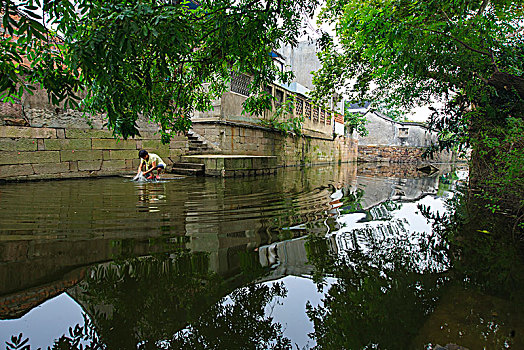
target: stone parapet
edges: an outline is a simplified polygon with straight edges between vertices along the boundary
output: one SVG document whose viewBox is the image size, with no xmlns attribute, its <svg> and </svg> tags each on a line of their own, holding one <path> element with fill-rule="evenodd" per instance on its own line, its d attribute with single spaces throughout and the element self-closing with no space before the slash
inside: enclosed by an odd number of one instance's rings
<svg viewBox="0 0 524 350">
<path fill-rule="evenodd" d="M 238 91 L 235 89 L 225 92 L 220 98 L 213 102 L 213 107 L 212 111 L 206 112 L 195 112 L 192 119 L 195 122 L 224 121 L 236 123 L 249 124 L 257 126 L 264 125 L 269 125 L 273 122 L 279 123 L 283 123 L 292 118 L 302 119 L 302 123 L 301 130 L 302 134 L 315 137 L 332 137 L 334 131 L 333 118 L 335 118 L 335 113 L 328 108 L 315 105 L 312 100 L 301 94 L 292 91 L 278 84 L 270 84 L 266 86 L 266 90 L 274 99 L 271 103 L 271 107 L 260 115 L 253 115 L 245 111 L 243 106 L 248 98 L 249 94 L 248 90 Z M 275 114 L 277 111 L 287 100 L 290 104 L 284 113 L 280 112 Z"/>
</svg>

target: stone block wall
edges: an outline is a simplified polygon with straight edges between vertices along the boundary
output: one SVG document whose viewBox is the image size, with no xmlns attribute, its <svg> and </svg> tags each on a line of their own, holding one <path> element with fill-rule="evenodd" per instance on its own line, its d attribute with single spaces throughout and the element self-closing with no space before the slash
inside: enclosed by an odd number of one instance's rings
<svg viewBox="0 0 524 350">
<path fill-rule="evenodd" d="M 426 162 L 447 162 L 454 161 L 454 157 L 451 153 L 443 151 L 435 155 L 433 159 L 423 159 L 423 154 L 427 148 L 423 147 L 392 146 L 372 146 L 358 145 L 358 162 L 378 162 L 401 163 L 418 163 L 423 161 Z"/>
<path fill-rule="evenodd" d="M 425 148 L 421 147 L 386 146 L 367 146 L 359 145 L 358 150 L 358 161 L 367 162 L 379 162 L 402 163 L 416 163 L 421 161 Z"/>
<path fill-rule="evenodd" d="M 330 138 L 317 138 L 306 136 L 291 136 L 266 128 L 229 122 L 213 122 L 193 122 L 193 130 L 220 149 L 223 154 L 238 155 L 242 154 L 246 155 L 273 156 L 277 157 L 277 165 L 282 166 L 293 166 L 303 164 L 314 164 L 356 161 L 357 151 L 357 143 L 355 139 L 339 136 L 334 139 Z"/>
<path fill-rule="evenodd" d="M 159 136 L 152 132 L 142 132 L 142 138 L 123 140 L 116 140 L 108 130 L 64 128 L 29 127 L 2 125 L 0 129 L 0 180 L 22 180 L 68 178 L 115 175 L 126 173 L 131 173 L 139 167 L 138 150 L 144 148 L 151 152 L 159 154 L 165 162 L 171 163 L 187 152 L 188 146 L 186 136 L 175 137 L 168 146 L 162 144 Z"/>
<path fill-rule="evenodd" d="M 136 121 L 142 137 L 126 140 L 117 140 L 104 126 L 106 120 L 104 115 L 87 115 L 81 111 L 65 109 L 63 105 L 57 106 L 50 104 L 46 91 L 38 89 L 32 94 L 26 94 L 10 103 L 0 103 L 0 180 L 22 180 L 68 178 L 114 175 L 127 173 L 132 174 L 138 167 L 138 150 L 144 148 L 151 152 L 159 154 L 168 165 L 179 158 L 188 151 L 188 139 L 184 136 L 176 136 L 167 146 L 161 143 L 157 125 L 150 123 L 143 118 Z"/>
<path fill-rule="evenodd" d="M 189 149 L 188 141 L 185 136 L 177 136 L 167 145 L 162 144 L 158 135 L 151 131 L 142 132 L 142 137 L 128 140 L 116 140 L 108 130 L 72 128 L 29 127 L 6 125 L 0 125 L 0 180 L 32 180 L 116 175 L 128 173 L 132 174 L 138 166 L 139 161 L 137 151 L 143 149 L 159 154 L 169 165 L 180 160 L 181 156 L 187 154 Z M 350 138 L 340 137 L 334 139 L 325 139 L 302 136 L 292 137 L 266 128 L 210 123 L 194 123 L 194 130 L 219 147 L 222 154 L 240 154 L 270 156 L 276 156 L 278 166 L 293 166 L 303 164 L 315 164 L 356 161 L 357 141 Z"/>
</svg>

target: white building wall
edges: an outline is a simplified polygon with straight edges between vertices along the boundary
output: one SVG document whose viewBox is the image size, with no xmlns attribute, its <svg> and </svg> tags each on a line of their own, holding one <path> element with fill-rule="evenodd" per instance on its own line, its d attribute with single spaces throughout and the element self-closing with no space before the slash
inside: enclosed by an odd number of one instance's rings
<svg viewBox="0 0 524 350">
<path fill-rule="evenodd" d="M 359 145 L 374 146 L 398 146 L 425 147 L 431 146 L 432 142 L 436 142 L 436 133 L 430 131 L 423 126 L 412 123 L 397 122 L 387 117 L 379 115 L 375 112 L 369 112 L 365 114 L 367 121 L 366 127 L 369 133 L 368 136 L 359 138 Z"/>
<path fill-rule="evenodd" d="M 335 122 L 334 125 L 334 133 L 337 135 L 344 135 L 344 129 L 345 131 L 344 124 L 339 123 Z"/>
</svg>

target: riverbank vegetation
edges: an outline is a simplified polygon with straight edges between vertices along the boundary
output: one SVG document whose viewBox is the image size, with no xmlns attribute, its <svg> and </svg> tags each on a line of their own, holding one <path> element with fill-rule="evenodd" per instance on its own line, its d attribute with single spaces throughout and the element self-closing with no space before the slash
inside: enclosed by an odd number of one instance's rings
<svg viewBox="0 0 524 350">
<path fill-rule="evenodd" d="M 319 55 L 324 67 L 315 75 L 316 98 L 321 99 L 335 90 L 343 90 L 356 101 L 386 101 L 389 105 L 407 109 L 437 101 L 444 106 L 435 110 L 428 125 L 440 133 L 438 149 L 472 150 L 471 173 L 471 184 L 495 211 L 510 212 L 521 224 L 524 211 L 523 135 L 522 130 L 524 102 L 524 32 L 522 28 L 524 10 L 520 1 L 492 1 L 488 0 L 468 1 L 423 1 L 401 0 L 355 1 L 328 0 L 320 16 L 321 21 L 336 27 L 336 41 L 325 32 L 320 42 L 322 50 Z"/>
</svg>

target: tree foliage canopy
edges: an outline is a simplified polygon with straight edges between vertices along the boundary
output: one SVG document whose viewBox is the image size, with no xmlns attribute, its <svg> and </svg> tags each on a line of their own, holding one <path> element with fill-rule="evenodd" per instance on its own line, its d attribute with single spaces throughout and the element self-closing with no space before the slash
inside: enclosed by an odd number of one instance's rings
<svg viewBox="0 0 524 350">
<path fill-rule="evenodd" d="M 189 117 L 194 110 L 205 111 L 211 109 L 211 101 L 226 89 L 232 72 L 246 72 L 253 76 L 251 88 L 254 100 L 263 90 L 264 84 L 279 78 L 284 81 L 290 77 L 278 71 L 272 63 L 271 52 L 281 45 L 293 43 L 302 31 L 302 17 L 311 15 L 319 1 L 269 0 L 264 2 L 249 0 L 201 0 L 197 6 L 186 1 L 150 0 L 137 1 L 117 0 L 92 1 L 84 0 L 28 0 L 22 1 L 0 0 L 4 32 L 0 42 L 2 53 L 0 60 L 0 92 L 4 100 L 30 90 L 39 84 L 48 91 L 53 104 L 65 101 L 67 107 L 75 107 L 80 103 L 87 112 L 107 114 L 108 127 L 123 137 L 138 135 L 136 120 L 142 114 L 160 125 L 166 141 L 171 132 L 188 129 Z M 252 102 L 247 104 L 256 112 L 264 105 Z"/>
<path fill-rule="evenodd" d="M 408 108 L 438 100 L 445 103 L 443 114 L 435 113 L 432 124 L 448 135 L 441 141 L 464 141 L 466 123 L 470 116 L 471 106 L 475 106 L 476 114 L 503 120 L 510 116 L 522 117 L 522 100 L 524 96 L 524 32 L 522 28 L 524 13 L 522 2 L 507 0 L 468 0 L 450 1 L 384 0 L 352 1 L 328 0 L 320 19 L 336 26 L 337 43 L 326 35 L 322 38 L 320 58 L 324 68 L 314 77 L 317 87 L 316 98 L 328 95 L 335 88 L 344 88 L 355 100 L 386 101 L 391 105 Z M 442 142 L 446 147 L 452 143 Z"/>
</svg>

